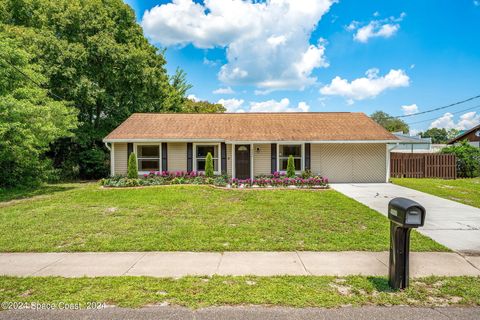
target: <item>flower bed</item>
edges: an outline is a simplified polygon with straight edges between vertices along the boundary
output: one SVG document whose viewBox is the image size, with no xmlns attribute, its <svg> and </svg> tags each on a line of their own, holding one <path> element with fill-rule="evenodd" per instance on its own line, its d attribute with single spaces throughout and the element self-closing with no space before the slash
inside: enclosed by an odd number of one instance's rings
<svg viewBox="0 0 480 320">
<path fill-rule="evenodd" d="M 124 176 L 117 176 L 100 180 L 101 186 L 110 187 L 132 187 L 141 186 L 164 185 L 189 184 L 204 185 L 212 185 L 229 188 L 316 188 L 328 188 L 328 179 L 317 176 L 288 178 L 283 174 L 277 173 L 267 176 L 260 176 L 253 179 L 243 179 L 230 178 L 225 175 L 210 177 L 206 177 L 202 172 L 173 171 L 175 172 L 162 171 L 164 172 L 151 172 L 148 174 L 144 174 L 143 178 L 130 179 Z"/>
</svg>

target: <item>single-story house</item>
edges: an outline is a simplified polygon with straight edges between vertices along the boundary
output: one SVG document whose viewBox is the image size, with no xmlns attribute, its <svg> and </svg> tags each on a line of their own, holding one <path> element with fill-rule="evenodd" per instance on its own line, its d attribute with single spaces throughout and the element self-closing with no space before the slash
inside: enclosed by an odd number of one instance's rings
<svg viewBox="0 0 480 320">
<path fill-rule="evenodd" d="M 111 175 L 126 174 L 129 154 L 133 152 L 137 154 L 139 175 L 153 171 L 203 171 L 205 167 L 205 159 L 209 151 L 213 155 L 214 169 L 217 174 L 225 173 L 234 178 L 247 179 L 270 174 L 276 171 L 286 171 L 289 154 L 294 157 L 295 167 L 298 172 L 308 169 L 314 173 L 327 178 L 332 182 L 387 182 L 389 177 L 390 150 L 398 144 L 398 139 L 363 113 L 337 112 L 314 112 L 310 113 L 219 113 L 201 114 L 135 113 L 104 138 L 104 142 L 111 151 Z"/>
<path fill-rule="evenodd" d="M 472 146 L 479 147 L 480 149 L 480 124 L 468 130 L 467 130 L 458 135 L 454 138 L 449 141 L 448 144 L 454 144 L 458 143 L 463 140 L 467 140 Z"/>
</svg>

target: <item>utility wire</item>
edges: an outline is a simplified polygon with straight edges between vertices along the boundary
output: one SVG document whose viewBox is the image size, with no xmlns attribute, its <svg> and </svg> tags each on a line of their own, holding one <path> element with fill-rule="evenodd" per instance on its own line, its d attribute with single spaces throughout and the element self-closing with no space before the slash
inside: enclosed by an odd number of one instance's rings
<svg viewBox="0 0 480 320">
<path fill-rule="evenodd" d="M 477 95 L 464 100 L 460 101 L 444 106 L 428 110 L 421 112 L 393 117 L 389 118 L 403 118 L 415 116 L 424 114 L 448 108 L 468 102 L 476 99 L 480 98 L 480 95 Z M 43 87 L 41 84 L 34 80 L 10 62 L 2 59 L 4 61 L 8 64 L 15 70 L 21 74 L 30 81 L 36 85 L 40 88 L 49 91 L 51 95 L 52 95 L 58 99 L 63 100 L 67 100 L 54 93 L 49 89 Z M 476 107 L 453 113 L 455 114 L 476 108 Z M 431 120 L 422 120 L 424 121 L 415 122 L 409 124 L 414 124 L 429 121 Z"/>
<path fill-rule="evenodd" d="M 432 112 L 444 109 L 461 104 L 480 98 L 480 95 L 478 95 L 473 97 L 460 101 L 444 106 L 428 110 L 421 112 L 405 115 L 393 117 L 391 118 L 402 118 L 415 116 Z"/>
<path fill-rule="evenodd" d="M 480 105 L 476 105 L 476 106 L 466 109 L 454 112 L 451 112 L 452 116 L 453 115 L 461 113 L 475 109 L 480 108 Z M 432 121 L 438 119 L 438 117 L 436 117 L 434 118 L 428 119 L 420 121 L 409 123 L 406 124 L 411 125 L 412 125 L 425 122 Z"/>
<path fill-rule="evenodd" d="M 48 91 L 50 94 L 58 99 L 62 100 L 66 100 L 66 99 L 54 93 L 49 89 L 48 88 L 44 88 L 41 84 L 36 81 L 29 76 L 10 62 L 7 60 L 3 59 L 1 60 L 5 62 L 9 65 L 15 70 L 21 74 L 27 79 L 33 83 L 40 88 Z"/>
</svg>

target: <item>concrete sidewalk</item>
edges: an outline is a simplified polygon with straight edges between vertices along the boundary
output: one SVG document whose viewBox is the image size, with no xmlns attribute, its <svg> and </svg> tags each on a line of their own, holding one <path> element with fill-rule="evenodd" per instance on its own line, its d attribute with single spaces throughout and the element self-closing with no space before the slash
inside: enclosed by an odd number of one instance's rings
<svg viewBox="0 0 480 320">
<path fill-rule="evenodd" d="M 179 277 L 189 275 L 255 275 L 262 276 L 285 275 L 330 275 L 335 276 L 358 275 L 368 275 L 385 276 L 388 272 L 388 252 L 226 252 L 222 253 L 182 252 L 117 252 L 113 253 L 0 253 L 0 274 L 14 276 L 54 276 L 73 277 L 120 276 L 125 275 L 134 276 Z M 455 253 L 411 253 L 410 272 L 411 277 L 420 277 L 432 275 L 449 276 L 471 275 L 480 276 L 480 256 L 464 257 Z"/>
<path fill-rule="evenodd" d="M 425 207 L 427 211 L 425 225 L 424 227 L 418 229 L 419 232 L 431 238 L 441 244 L 453 250 L 468 253 L 480 253 L 480 209 L 442 198 L 422 192 L 389 183 L 367 183 L 363 184 L 331 184 L 332 188 L 359 202 L 364 204 L 386 216 L 388 211 L 388 202 L 395 197 L 404 197 L 416 201 Z"/>
</svg>

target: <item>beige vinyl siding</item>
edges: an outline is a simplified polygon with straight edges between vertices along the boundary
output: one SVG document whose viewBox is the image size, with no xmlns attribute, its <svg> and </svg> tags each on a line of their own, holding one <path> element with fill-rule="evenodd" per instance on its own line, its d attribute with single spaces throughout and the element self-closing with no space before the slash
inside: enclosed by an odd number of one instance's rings
<svg viewBox="0 0 480 320">
<path fill-rule="evenodd" d="M 187 171 L 187 143 L 167 143 L 167 161 L 168 171 Z"/>
<path fill-rule="evenodd" d="M 271 144 L 254 144 L 252 152 L 253 152 L 253 162 L 254 176 L 267 175 L 271 173 Z M 257 152 L 257 148 L 259 149 Z"/>
<path fill-rule="evenodd" d="M 228 144 L 226 145 L 227 155 L 227 167 L 226 171 L 228 176 L 232 176 L 232 144 Z M 222 170 L 224 170 L 223 167 Z"/>
<path fill-rule="evenodd" d="M 113 145 L 114 159 L 114 175 L 126 175 L 127 171 L 128 158 L 127 153 L 127 143 L 114 143 Z"/>
<path fill-rule="evenodd" d="M 386 182 L 386 144 L 311 144 L 311 166 L 312 172 L 328 178 L 330 182 Z"/>
</svg>

